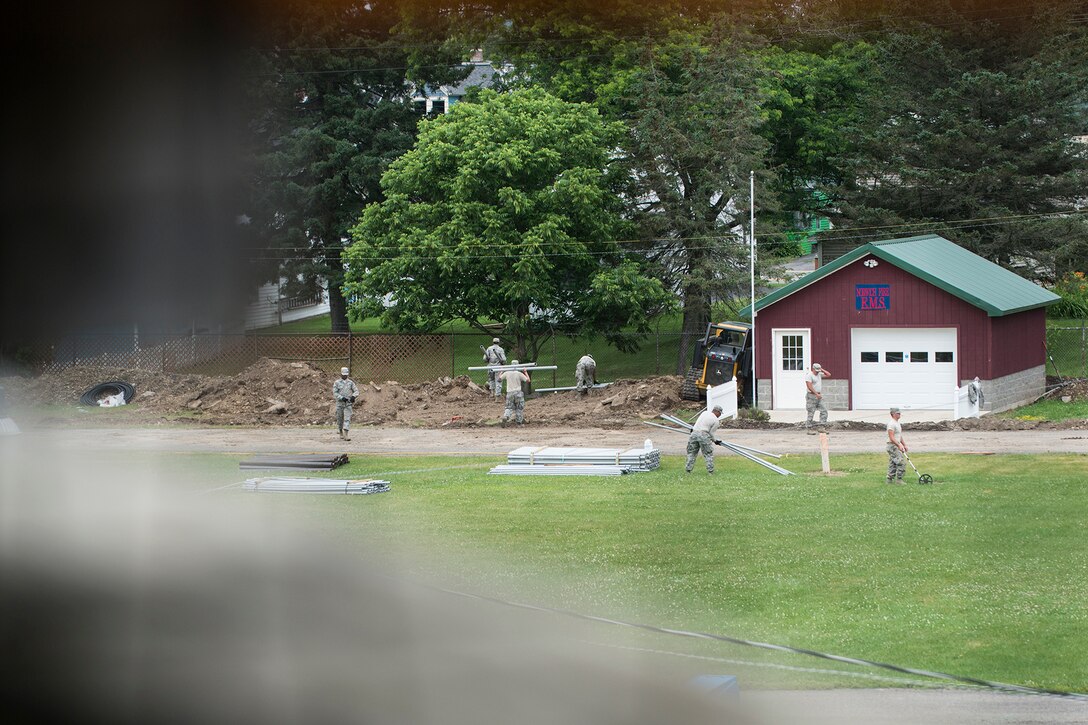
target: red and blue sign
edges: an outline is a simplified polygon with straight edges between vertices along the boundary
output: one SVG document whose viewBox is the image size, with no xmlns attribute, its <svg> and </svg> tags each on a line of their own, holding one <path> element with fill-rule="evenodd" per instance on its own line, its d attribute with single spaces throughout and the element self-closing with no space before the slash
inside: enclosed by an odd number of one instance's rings
<svg viewBox="0 0 1088 725">
<path fill-rule="evenodd" d="M 890 310 L 891 295 L 890 294 L 890 285 L 856 285 L 855 290 L 855 298 L 856 310 L 862 311 L 877 310 Z"/>
</svg>

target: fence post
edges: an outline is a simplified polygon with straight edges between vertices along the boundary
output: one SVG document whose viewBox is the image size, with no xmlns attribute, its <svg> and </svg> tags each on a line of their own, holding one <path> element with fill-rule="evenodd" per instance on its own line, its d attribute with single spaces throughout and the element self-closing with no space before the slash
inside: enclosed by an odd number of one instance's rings
<svg viewBox="0 0 1088 725">
<path fill-rule="evenodd" d="M 657 327 L 655 334 L 655 375 L 661 375 L 660 366 L 660 320 L 658 320 Z"/>
<path fill-rule="evenodd" d="M 555 333 L 553 328 L 551 336 L 552 350 L 553 357 L 552 364 L 558 367 Z M 552 371 L 553 380 L 552 387 L 558 387 L 557 378 L 557 368 Z"/>
<path fill-rule="evenodd" d="M 1088 320 L 1082 318 L 1081 325 L 1082 343 L 1081 347 L 1082 359 L 1082 368 L 1081 375 L 1084 377 L 1088 377 L 1088 353 L 1086 353 L 1086 347 L 1088 347 L 1088 338 L 1086 338 L 1086 329 L 1085 325 Z"/>
<path fill-rule="evenodd" d="M 451 378 L 455 378 L 457 376 L 456 367 L 456 335 L 452 332 L 448 334 L 450 343 L 451 357 Z"/>
<path fill-rule="evenodd" d="M 347 354 L 346 358 L 347 362 L 347 366 L 349 369 L 353 368 L 353 337 L 349 326 L 347 334 Z"/>
</svg>

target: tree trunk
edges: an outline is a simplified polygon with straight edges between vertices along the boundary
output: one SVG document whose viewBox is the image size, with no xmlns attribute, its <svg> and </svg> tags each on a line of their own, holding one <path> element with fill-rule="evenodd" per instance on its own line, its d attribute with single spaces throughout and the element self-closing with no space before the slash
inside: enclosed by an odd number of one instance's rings
<svg viewBox="0 0 1088 725">
<path fill-rule="evenodd" d="M 704 335 L 710 319 L 710 296 L 705 279 L 711 278 L 702 267 L 705 262 L 704 253 L 700 250 L 689 249 L 688 279 L 683 289 L 683 311 L 682 336 L 680 342 L 676 370 L 676 374 L 683 376 L 692 365 L 692 352 L 696 342 Z"/>
<path fill-rule="evenodd" d="M 676 368 L 676 374 L 684 375 L 692 364 L 691 357 L 696 343 L 705 333 L 709 318 L 709 305 L 704 292 L 700 290 L 689 289 L 685 289 L 682 331 Z"/>
<path fill-rule="evenodd" d="M 349 326 L 346 303 L 339 281 L 328 280 L 328 294 L 330 311 L 331 329 L 331 333 L 349 333 Z"/>
</svg>

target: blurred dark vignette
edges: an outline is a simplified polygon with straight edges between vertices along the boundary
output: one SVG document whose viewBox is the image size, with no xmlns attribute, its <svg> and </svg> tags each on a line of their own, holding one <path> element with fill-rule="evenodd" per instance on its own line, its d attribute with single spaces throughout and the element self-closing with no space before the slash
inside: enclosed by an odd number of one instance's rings
<svg viewBox="0 0 1088 725">
<path fill-rule="evenodd" d="M 167 0 L 142 3 L 19 3 L 3 24 L 8 53 L 4 132 L 2 333 L 0 339 L 9 351 L 16 343 L 72 332 L 131 330 L 132 324 L 163 330 L 201 320 L 208 325 L 230 317 L 250 291 L 246 255 L 235 236 L 241 193 L 238 139 L 244 128 L 239 60 L 254 34 L 254 24 L 265 16 L 258 3 Z"/>
<path fill-rule="evenodd" d="M 547 723 L 738 723 L 721 700 L 656 677 L 611 649 L 593 648 L 583 641 L 597 630 L 575 628 L 570 621 L 463 597 L 417 585 L 397 572 L 415 569 L 406 556 L 383 554 L 380 562 L 367 559 L 365 546 L 349 552 L 285 514 L 269 516 L 255 493 L 194 488 L 194 478 L 169 460 L 66 453 L 43 441 L 18 444 L 6 437 L 0 445 L 0 723 L 414 723 L 418 724 Z"/>
</svg>

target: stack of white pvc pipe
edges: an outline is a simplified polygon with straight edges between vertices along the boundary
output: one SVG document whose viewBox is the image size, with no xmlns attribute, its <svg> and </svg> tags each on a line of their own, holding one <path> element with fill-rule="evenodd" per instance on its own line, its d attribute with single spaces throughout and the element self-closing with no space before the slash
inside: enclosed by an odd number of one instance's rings
<svg viewBox="0 0 1088 725">
<path fill-rule="evenodd" d="M 297 478 L 263 477 L 247 479 L 243 485 L 244 489 L 252 492 L 285 493 L 346 494 L 368 494 L 390 491 L 389 481 L 381 480 L 356 480 L 317 478 Z"/>
<path fill-rule="evenodd" d="M 509 452 L 507 464 L 493 468 L 489 473 L 509 475 L 614 475 L 631 472 L 643 472 L 657 469 L 660 464 L 660 450 L 650 447 L 626 449 L 604 448 L 559 447 L 540 447 L 524 446 Z"/>
<path fill-rule="evenodd" d="M 553 465 L 498 465 L 490 470 L 488 474 L 503 475 L 536 475 L 557 476 L 622 475 L 630 473 L 630 469 L 624 466 L 606 465 L 589 465 L 555 464 Z"/>
</svg>

